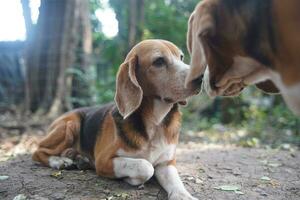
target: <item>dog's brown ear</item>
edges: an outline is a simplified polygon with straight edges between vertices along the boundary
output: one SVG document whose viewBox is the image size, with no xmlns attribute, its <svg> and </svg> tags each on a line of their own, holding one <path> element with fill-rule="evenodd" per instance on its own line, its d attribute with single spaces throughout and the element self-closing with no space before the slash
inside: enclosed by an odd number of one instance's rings
<svg viewBox="0 0 300 200">
<path fill-rule="evenodd" d="M 279 94 L 280 92 L 280 90 L 276 87 L 272 81 L 268 80 L 267 81 L 256 84 L 256 87 L 263 91 L 264 92 L 271 94 Z"/>
<path fill-rule="evenodd" d="M 115 101 L 118 109 L 120 113 L 123 117 L 124 119 L 131 115 L 132 113 L 138 109 L 142 101 L 143 96 L 143 92 L 142 89 L 139 84 L 136 77 L 136 68 L 138 64 L 138 60 L 137 56 L 134 56 L 127 61 L 122 64 L 121 65 L 117 74 L 116 87 Z"/>
<path fill-rule="evenodd" d="M 186 80 L 186 86 L 191 82 L 196 79 L 201 75 L 203 74 L 207 65 L 206 51 L 208 51 L 207 41 L 208 41 L 211 36 L 213 36 L 215 28 L 214 22 L 211 14 L 207 14 L 201 15 L 197 14 L 200 12 L 194 12 L 190 17 L 188 24 L 187 43 L 187 47 L 189 52 L 191 56 L 191 60 L 190 65 L 191 65 L 191 69 L 188 76 Z"/>
<path fill-rule="evenodd" d="M 192 25 L 194 20 L 194 13 L 192 13 L 189 19 L 188 24 L 187 40 L 187 48 L 190 54 L 192 54 L 192 50 L 193 36 L 193 29 Z"/>
</svg>

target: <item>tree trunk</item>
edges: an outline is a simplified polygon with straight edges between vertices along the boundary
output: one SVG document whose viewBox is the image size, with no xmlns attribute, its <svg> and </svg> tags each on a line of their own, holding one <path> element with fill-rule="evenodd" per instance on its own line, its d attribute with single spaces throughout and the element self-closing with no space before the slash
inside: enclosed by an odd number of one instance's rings
<svg viewBox="0 0 300 200">
<path fill-rule="evenodd" d="M 43 0 L 41 4 L 39 17 L 33 37 L 29 41 L 29 48 L 27 53 L 26 62 L 27 89 L 26 94 L 27 109 L 32 112 L 47 113 L 52 116 L 58 114 L 63 111 L 67 104 L 66 97 L 67 92 L 66 81 L 66 69 L 73 66 L 75 59 L 75 52 L 80 36 L 78 31 L 82 17 L 81 18 L 82 3 L 88 4 L 88 0 L 50 0 L 52 1 Z"/>
<path fill-rule="evenodd" d="M 137 39 L 140 40 L 142 39 L 144 26 L 145 16 L 145 9 L 144 0 L 139 0 L 138 3 L 138 20 L 137 35 Z"/>
<path fill-rule="evenodd" d="M 77 54 L 74 69 L 79 71 L 81 75 L 82 74 L 87 74 L 87 70 L 90 64 L 90 58 L 92 50 L 92 40 L 91 23 L 89 17 L 89 5 L 88 0 L 82 0 L 79 5 L 81 11 L 80 15 L 79 34 L 81 36 L 78 42 L 77 49 Z M 74 74 L 73 76 L 70 76 L 68 88 L 72 88 L 69 90 L 73 99 L 80 99 L 80 100 L 84 99 L 85 100 L 82 104 L 82 101 L 74 101 L 70 107 L 75 107 L 75 108 L 89 105 L 91 103 L 89 99 L 91 99 L 89 89 L 88 91 L 89 85 L 88 80 L 78 76 L 78 75 Z"/>
<path fill-rule="evenodd" d="M 129 25 L 128 42 L 129 42 L 128 45 L 129 49 L 134 46 L 134 45 L 136 41 L 137 23 L 137 0 L 130 0 L 129 3 L 130 3 L 129 6 L 130 11 L 129 14 Z"/>
<path fill-rule="evenodd" d="M 31 10 L 29 4 L 29 0 L 21 0 L 23 12 L 24 19 L 26 30 L 26 36 L 27 40 L 31 35 L 32 27 L 33 26 L 31 16 Z"/>
<path fill-rule="evenodd" d="M 25 58 L 27 57 L 28 50 L 30 38 L 32 37 L 32 27 L 33 27 L 31 15 L 31 9 L 29 5 L 29 0 L 21 0 L 22 7 L 24 19 L 26 30 L 26 34 L 25 49 L 23 53 Z M 29 90 L 28 82 L 26 80 L 24 83 L 23 90 L 24 88 L 23 92 L 22 97 L 25 97 L 25 107 L 28 107 L 29 99 L 28 100 L 29 96 L 27 94 L 26 96 L 26 91 L 30 91 Z"/>
<path fill-rule="evenodd" d="M 60 65 L 56 82 L 57 87 L 54 95 L 55 95 L 50 108 L 49 115 L 54 116 L 60 113 L 67 105 L 65 96 L 66 92 L 66 78 L 65 73 L 67 68 L 71 66 L 74 62 L 75 56 L 75 50 L 77 42 L 76 34 L 78 29 L 79 21 L 79 9 L 80 0 L 74 0 L 65 2 L 69 2 L 65 5 L 64 24 L 62 31 L 62 43 L 60 49 L 60 54 L 62 55 L 60 61 Z"/>
<path fill-rule="evenodd" d="M 141 38 L 143 33 L 142 33 L 144 21 L 144 0 L 130 0 L 129 3 L 129 15 L 128 42 L 128 49 L 131 49 Z"/>
</svg>

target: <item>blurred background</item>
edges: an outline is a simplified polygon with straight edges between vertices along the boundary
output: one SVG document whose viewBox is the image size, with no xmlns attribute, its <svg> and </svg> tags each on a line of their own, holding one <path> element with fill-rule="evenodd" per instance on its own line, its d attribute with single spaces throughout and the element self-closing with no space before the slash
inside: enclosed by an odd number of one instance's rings
<svg viewBox="0 0 300 200">
<path fill-rule="evenodd" d="M 113 100 L 115 89 L 115 76 L 119 66 L 132 46 L 143 39 L 156 38 L 169 40 L 181 48 L 185 54 L 185 62 L 189 64 L 189 57 L 186 47 L 186 35 L 188 18 L 199 0 L 0 0 L 0 136 L 1 144 L 0 153 L 11 146 L 18 143 L 29 135 L 44 135 L 47 126 L 53 118 L 62 113 L 71 109 L 84 106 L 99 105 Z M 266 95 L 254 87 L 249 87 L 238 98 L 223 98 L 209 99 L 204 93 L 192 98 L 187 107 L 182 108 L 183 115 L 182 142 L 217 143 L 234 144 L 249 147 L 269 146 L 275 148 L 300 147 L 300 120 L 289 111 L 280 96 Z"/>
</svg>

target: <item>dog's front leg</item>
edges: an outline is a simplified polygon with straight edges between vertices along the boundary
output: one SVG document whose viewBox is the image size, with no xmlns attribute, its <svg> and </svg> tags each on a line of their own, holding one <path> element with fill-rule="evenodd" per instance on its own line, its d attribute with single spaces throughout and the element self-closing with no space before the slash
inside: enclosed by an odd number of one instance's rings
<svg viewBox="0 0 300 200">
<path fill-rule="evenodd" d="M 131 158 L 119 157 L 113 159 L 114 168 L 115 176 L 118 178 L 125 178 L 124 180 L 130 184 L 133 185 L 140 185 L 144 183 L 152 177 L 154 173 L 154 169 L 151 163 L 144 159 L 137 159 Z"/>
<path fill-rule="evenodd" d="M 175 166 L 173 165 L 162 164 L 155 167 L 155 175 L 158 181 L 168 194 L 168 199 L 171 200 L 197 200 L 197 198 L 193 197 L 185 188 L 180 178 L 177 170 Z"/>
<path fill-rule="evenodd" d="M 97 174 L 103 176 L 105 176 L 117 178 L 124 178 L 124 180 L 128 183 L 132 185 L 139 185 L 143 184 L 152 177 L 154 173 L 154 169 L 151 163 L 144 159 L 139 159 L 123 157 L 116 157 L 106 162 L 101 159 L 100 158 L 97 162 L 97 159 L 95 164 Z"/>
</svg>

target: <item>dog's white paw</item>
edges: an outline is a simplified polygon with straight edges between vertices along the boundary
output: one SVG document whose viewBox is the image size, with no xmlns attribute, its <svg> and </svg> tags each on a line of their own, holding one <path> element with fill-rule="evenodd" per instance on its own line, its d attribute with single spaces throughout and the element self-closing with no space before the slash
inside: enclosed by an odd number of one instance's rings
<svg viewBox="0 0 300 200">
<path fill-rule="evenodd" d="M 49 165 L 51 168 L 58 169 L 63 169 L 68 168 L 74 164 L 72 160 L 66 157 L 52 156 L 50 156 L 49 159 Z"/>
<path fill-rule="evenodd" d="M 186 191 L 173 191 L 169 196 L 168 200 L 169 199 L 170 200 L 198 200 L 198 199 L 192 196 Z"/>
</svg>

